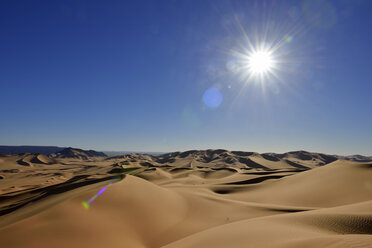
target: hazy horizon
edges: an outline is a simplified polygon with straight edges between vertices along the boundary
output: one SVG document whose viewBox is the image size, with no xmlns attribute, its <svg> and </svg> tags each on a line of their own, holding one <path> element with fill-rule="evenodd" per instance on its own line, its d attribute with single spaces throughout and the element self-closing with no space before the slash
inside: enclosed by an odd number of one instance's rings
<svg viewBox="0 0 372 248">
<path fill-rule="evenodd" d="M 70 148 L 74 148 L 86 150 L 93 150 L 106 153 L 144 153 L 153 154 L 151 153 L 158 154 L 166 153 L 179 152 L 183 152 L 193 150 L 215 150 L 219 149 L 231 151 L 257 152 L 262 154 L 263 153 L 276 153 L 280 154 L 282 153 L 293 152 L 302 151 L 314 153 L 321 153 L 331 155 L 349 156 L 356 155 L 369 156 L 367 157 L 372 156 L 371 154 L 363 154 L 357 153 L 351 154 L 329 153 L 322 151 L 310 150 L 298 149 L 283 151 L 263 151 L 252 150 L 236 149 L 227 149 L 222 147 L 208 148 L 195 148 L 174 150 L 164 151 L 154 151 L 148 150 L 150 151 L 132 150 L 110 150 L 98 149 L 94 149 L 90 147 L 79 147 L 72 145 L 63 146 L 53 145 L 50 146 L 46 145 L 39 145 L 42 147 L 51 147 Z M 16 146 L 39 146 L 37 145 L 13 145 Z M 8 145 L 0 144 L 0 148 L 2 146 L 10 146 L 12 145 Z"/>
<path fill-rule="evenodd" d="M 297 150 L 343 155 L 371 155 L 372 139 L 372 111 L 370 100 L 372 90 L 370 66 L 372 57 L 372 32 L 371 1 L 304 1 L 163 1 L 159 2 L 145 1 L 132 2 L 110 1 L 106 3 L 98 1 L 1 1 L 0 6 L 0 25 L 2 33 L 0 52 L 0 82 L 2 88 L 0 134 L 1 143 L 5 145 L 55 145 L 107 151 L 168 152 L 198 149 L 219 149 L 261 152 L 285 152 Z M 262 71 L 249 64 L 256 50 L 267 50 L 271 60 L 268 68 Z"/>
</svg>

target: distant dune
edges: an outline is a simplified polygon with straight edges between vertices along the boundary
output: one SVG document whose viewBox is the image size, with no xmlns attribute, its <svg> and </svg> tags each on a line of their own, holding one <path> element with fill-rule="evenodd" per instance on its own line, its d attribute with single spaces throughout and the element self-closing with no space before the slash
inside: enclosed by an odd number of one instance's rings
<svg viewBox="0 0 372 248">
<path fill-rule="evenodd" d="M 229 151 L 220 149 L 218 150 L 194 150 L 183 152 L 177 152 L 164 154 L 156 156 L 143 154 L 134 154 L 115 156 L 107 159 L 122 158 L 122 162 L 126 162 L 130 164 L 134 162 L 138 164 L 150 167 L 163 166 L 172 166 L 190 168 L 201 168 L 205 167 L 222 168 L 249 169 L 269 170 L 278 169 L 295 169 L 304 170 L 327 164 L 337 160 L 337 157 L 318 153 L 311 153 L 303 151 L 290 152 L 282 154 L 268 153 L 261 154 L 253 152 Z"/>
<path fill-rule="evenodd" d="M 46 155 L 50 155 L 50 154 L 59 152 L 64 149 L 65 149 L 65 147 L 49 146 L 0 146 L 0 154 L 12 154 L 31 153 L 38 153 Z"/>
<path fill-rule="evenodd" d="M 164 247 L 168 248 L 205 247 L 222 248 L 261 247 L 266 248 L 330 247 L 334 248 L 353 247 L 372 247 L 372 161 L 362 162 L 360 157 L 349 158 L 302 151 L 297 151 L 281 154 L 218 150 L 196 150 L 158 155 L 136 154 L 109 156 L 95 152 L 69 148 L 49 156 L 38 154 L 0 155 L 0 234 L 1 246 L 9 248 L 36 247 Z"/>
<path fill-rule="evenodd" d="M 345 156 L 334 155 L 338 158 L 339 158 L 352 161 L 363 162 L 368 162 L 372 161 L 372 156 L 355 155 Z"/>
<path fill-rule="evenodd" d="M 83 158 L 87 159 L 89 157 L 102 157 L 107 156 L 105 153 L 92 150 L 85 150 L 77 148 L 67 147 L 45 146 L 0 146 L 0 154 L 8 155 L 11 154 L 17 154 L 28 153 L 48 155 L 48 156 L 66 158 Z"/>
<path fill-rule="evenodd" d="M 71 158 L 87 160 L 88 159 L 91 157 L 107 157 L 107 155 L 106 154 L 102 152 L 98 152 L 93 150 L 85 150 L 69 147 L 71 148 L 66 148 L 56 153 L 49 155 L 54 158 Z"/>
</svg>

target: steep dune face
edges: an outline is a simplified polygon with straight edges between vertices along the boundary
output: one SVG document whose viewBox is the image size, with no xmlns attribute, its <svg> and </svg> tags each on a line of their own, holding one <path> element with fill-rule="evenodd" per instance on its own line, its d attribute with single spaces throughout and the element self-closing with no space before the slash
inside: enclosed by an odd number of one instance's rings
<svg viewBox="0 0 372 248">
<path fill-rule="evenodd" d="M 53 159 L 45 155 L 41 154 L 23 154 L 25 155 L 20 155 L 18 160 L 17 161 L 18 164 L 24 166 L 31 167 L 35 165 L 33 164 L 53 164 L 57 162 Z M 15 157 L 14 155 L 13 157 Z"/>
<path fill-rule="evenodd" d="M 52 164 L 56 163 L 56 161 L 45 155 L 39 154 L 37 155 L 36 155 L 30 160 L 32 163 L 47 164 Z"/>
<path fill-rule="evenodd" d="M 29 155 L 0 157 L 0 173 L 5 176 L 0 182 L 0 186 L 9 186 L 12 178 L 19 182 L 17 188 L 0 192 L 0 239 L 4 247 L 149 247 L 238 247 L 289 248 L 306 247 L 372 247 L 372 164 L 337 160 L 322 155 L 303 152 L 293 152 L 280 155 L 251 153 L 221 150 L 179 152 L 157 156 L 134 154 L 91 161 L 84 160 L 56 158 L 56 164 L 47 164 L 46 158 L 36 157 L 44 163 L 32 163 Z M 61 177 L 54 183 L 39 183 L 54 173 L 62 173 Z M 111 180 L 133 169 L 132 176 L 127 176 L 120 182 Z M 33 167 L 20 165 L 16 162 L 27 157 Z M 305 167 L 306 170 L 290 165 L 286 160 Z M 12 206 L 21 206 L 10 212 Z M 20 187 L 29 185 L 33 187 Z"/>
</svg>

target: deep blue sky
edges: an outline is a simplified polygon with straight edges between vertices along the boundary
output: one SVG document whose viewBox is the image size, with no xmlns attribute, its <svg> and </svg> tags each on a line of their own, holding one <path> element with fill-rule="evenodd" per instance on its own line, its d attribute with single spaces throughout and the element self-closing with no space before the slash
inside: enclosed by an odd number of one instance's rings
<svg viewBox="0 0 372 248">
<path fill-rule="evenodd" d="M 169 151 L 192 149 L 219 148 L 265 152 L 281 152 L 300 149 L 339 154 L 372 154 L 372 81 L 371 77 L 372 43 L 372 1 L 354 1 L 350 0 L 328 1 L 307 0 L 301 1 L 175 1 L 35 1 L 1 0 L 0 5 L 0 82 L 1 89 L 0 143 L 6 145 L 58 145 L 102 150 Z M 261 82 L 258 78 L 246 81 L 247 72 L 234 70 L 240 59 L 233 54 L 249 49 L 247 39 L 258 45 L 262 43 L 278 45 L 276 76 Z"/>
</svg>

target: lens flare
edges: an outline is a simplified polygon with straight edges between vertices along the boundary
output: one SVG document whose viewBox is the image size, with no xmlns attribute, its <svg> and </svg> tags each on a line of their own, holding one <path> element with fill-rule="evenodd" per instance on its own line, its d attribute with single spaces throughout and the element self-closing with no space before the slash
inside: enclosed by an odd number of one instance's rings
<svg viewBox="0 0 372 248">
<path fill-rule="evenodd" d="M 216 88 L 215 87 L 211 87 L 207 89 L 203 95 L 203 100 L 206 106 L 210 107 L 211 108 L 216 108 L 221 104 L 223 100 L 223 96 L 221 92 Z"/>
<path fill-rule="evenodd" d="M 87 210 L 89 210 L 90 206 L 94 201 L 97 197 L 105 191 L 106 191 L 108 187 L 112 185 L 112 183 L 108 184 L 110 185 L 104 187 L 96 194 L 87 201 L 85 201 L 81 202 L 82 206 Z"/>
</svg>

